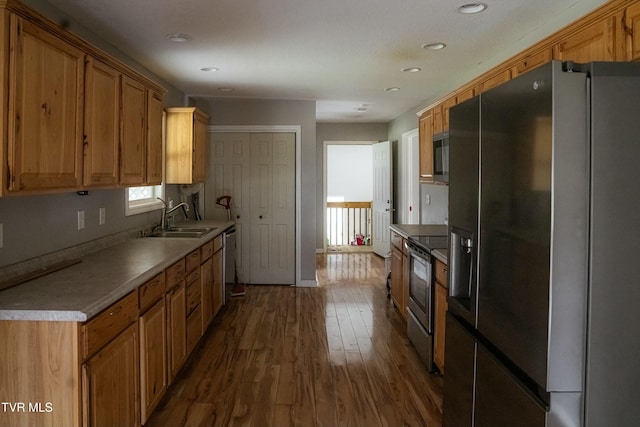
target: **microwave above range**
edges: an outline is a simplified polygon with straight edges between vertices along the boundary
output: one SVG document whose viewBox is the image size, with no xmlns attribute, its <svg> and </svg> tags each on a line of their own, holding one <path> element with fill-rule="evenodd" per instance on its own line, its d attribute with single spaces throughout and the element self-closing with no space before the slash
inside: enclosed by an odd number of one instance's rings
<svg viewBox="0 0 640 427">
<path fill-rule="evenodd" d="M 449 132 L 441 132 L 433 135 L 433 177 L 434 181 L 448 183 L 449 179 Z"/>
</svg>

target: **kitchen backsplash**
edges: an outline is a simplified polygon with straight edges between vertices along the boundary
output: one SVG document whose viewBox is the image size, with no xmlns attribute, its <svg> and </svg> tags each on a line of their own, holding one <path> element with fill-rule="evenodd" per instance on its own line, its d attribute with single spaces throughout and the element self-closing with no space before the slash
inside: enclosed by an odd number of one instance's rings
<svg viewBox="0 0 640 427">
<path fill-rule="evenodd" d="M 448 185 L 428 184 L 420 184 L 421 224 L 446 224 L 448 219 Z"/>
</svg>

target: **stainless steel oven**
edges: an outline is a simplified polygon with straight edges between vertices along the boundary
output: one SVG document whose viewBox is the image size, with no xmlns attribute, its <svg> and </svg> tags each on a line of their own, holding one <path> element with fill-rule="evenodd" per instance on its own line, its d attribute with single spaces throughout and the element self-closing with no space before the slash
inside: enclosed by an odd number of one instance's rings
<svg viewBox="0 0 640 427">
<path fill-rule="evenodd" d="M 407 245 L 410 257 L 409 276 L 409 292 L 407 326 L 407 336 L 430 372 L 436 371 L 436 367 L 433 360 L 434 300 L 435 296 L 433 266 L 434 262 L 431 249 L 447 247 L 447 236 L 422 236 L 409 238 Z"/>
</svg>

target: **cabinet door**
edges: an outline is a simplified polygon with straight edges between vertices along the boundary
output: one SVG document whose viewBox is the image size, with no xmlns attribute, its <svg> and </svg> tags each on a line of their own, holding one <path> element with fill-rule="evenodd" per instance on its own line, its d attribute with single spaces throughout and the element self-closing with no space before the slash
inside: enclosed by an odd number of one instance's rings
<svg viewBox="0 0 640 427">
<path fill-rule="evenodd" d="M 445 327 L 447 307 L 447 289 L 439 283 L 436 283 L 435 296 L 435 317 L 434 340 L 434 361 L 440 370 L 441 373 L 444 373 L 445 361 L 445 333 L 446 329 Z"/>
<path fill-rule="evenodd" d="M 138 403 L 138 355 L 137 324 L 133 324 L 83 365 L 83 377 L 84 425 L 88 427 L 109 426 L 139 426 Z"/>
<path fill-rule="evenodd" d="M 167 336 L 165 300 L 161 299 L 155 305 L 142 315 L 139 320 L 140 338 L 140 376 L 141 422 L 144 424 L 166 391 L 167 383 L 167 356 L 166 352 Z"/>
<path fill-rule="evenodd" d="M 186 293 L 184 281 L 167 293 L 167 325 L 168 343 L 169 383 L 171 383 L 182 366 L 186 358 L 187 353 L 186 336 Z"/>
<path fill-rule="evenodd" d="M 207 150 L 207 146 L 206 142 L 207 138 L 207 116 L 202 114 L 197 109 L 194 115 L 193 130 L 193 176 L 192 178 L 193 182 L 203 182 L 206 180 Z"/>
<path fill-rule="evenodd" d="M 85 69 L 85 106 L 84 117 L 85 121 L 84 150 L 84 186 L 116 186 L 118 182 L 118 169 L 120 93 L 120 73 L 111 67 L 93 58 L 88 56 Z"/>
<path fill-rule="evenodd" d="M 432 133 L 435 134 L 442 132 L 444 128 L 443 117 L 443 105 L 441 104 L 432 109 L 432 126 L 433 130 Z"/>
<path fill-rule="evenodd" d="M 512 75 L 514 78 L 548 62 L 552 60 L 553 53 L 552 49 L 548 48 L 541 51 L 537 52 L 531 54 L 526 57 L 516 65 L 512 67 Z"/>
<path fill-rule="evenodd" d="M 146 183 L 152 185 L 158 185 L 162 183 L 163 152 L 162 135 L 162 128 L 163 104 L 161 95 L 151 90 L 147 90 L 147 152 L 146 175 Z"/>
<path fill-rule="evenodd" d="M 626 59 L 629 61 L 635 61 L 640 60 L 640 3 L 636 2 L 628 7 L 625 12 L 624 27 L 626 38 Z"/>
<path fill-rule="evenodd" d="M 575 62 L 584 63 L 592 61 L 616 61 L 616 25 L 614 17 L 610 17 L 589 26 L 559 42 L 554 48 L 554 58 L 560 60 L 565 61 L 569 60 Z"/>
<path fill-rule="evenodd" d="M 9 79 L 8 141 L 9 191 L 43 190 L 80 187 L 82 183 L 83 106 L 84 74 L 84 54 L 78 49 L 29 22 L 12 14 L 11 19 Z"/>
<path fill-rule="evenodd" d="M 201 266 L 201 294 L 202 302 L 201 300 L 202 314 L 202 333 L 204 333 L 210 324 L 213 318 L 213 297 L 214 275 L 213 262 L 210 256 Z"/>
<path fill-rule="evenodd" d="M 224 260 L 223 255 L 223 250 L 218 250 L 213 256 L 212 260 L 213 262 L 213 285 L 212 289 L 213 295 L 213 317 L 217 314 L 222 307 L 223 303 L 224 281 L 224 275 L 223 264 Z"/>
<path fill-rule="evenodd" d="M 419 154 L 420 180 L 429 182 L 433 181 L 433 131 L 432 116 L 430 112 L 429 112 L 420 117 L 419 124 Z"/>
<path fill-rule="evenodd" d="M 480 84 L 480 92 L 482 93 L 487 91 L 494 87 L 495 87 L 508 81 L 511 79 L 511 70 L 507 69 L 489 78 Z"/>
<path fill-rule="evenodd" d="M 146 177 L 145 167 L 146 159 L 146 88 L 141 84 L 126 76 L 122 76 L 121 122 L 120 157 L 120 185 L 140 185 L 145 183 Z"/>
</svg>

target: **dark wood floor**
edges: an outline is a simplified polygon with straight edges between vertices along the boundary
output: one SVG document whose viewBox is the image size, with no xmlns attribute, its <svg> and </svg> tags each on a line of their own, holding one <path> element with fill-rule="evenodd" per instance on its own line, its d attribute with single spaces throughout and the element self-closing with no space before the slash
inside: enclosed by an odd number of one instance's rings
<svg viewBox="0 0 640 427">
<path fill-rule="evenodd" d="M 225 306 L 152 417 L 146 426 L 257 426 L 416 426 L 441 427 L 442 377 L 428 373 L 406 338 L 404 321 L 386 297 L 384 260 L 371 253 L 330 253 L 317 256 L 319 288 L 299 288 L 284 286 L 249 286 L 245 297 L 233 298 Z"/>
</svg>

